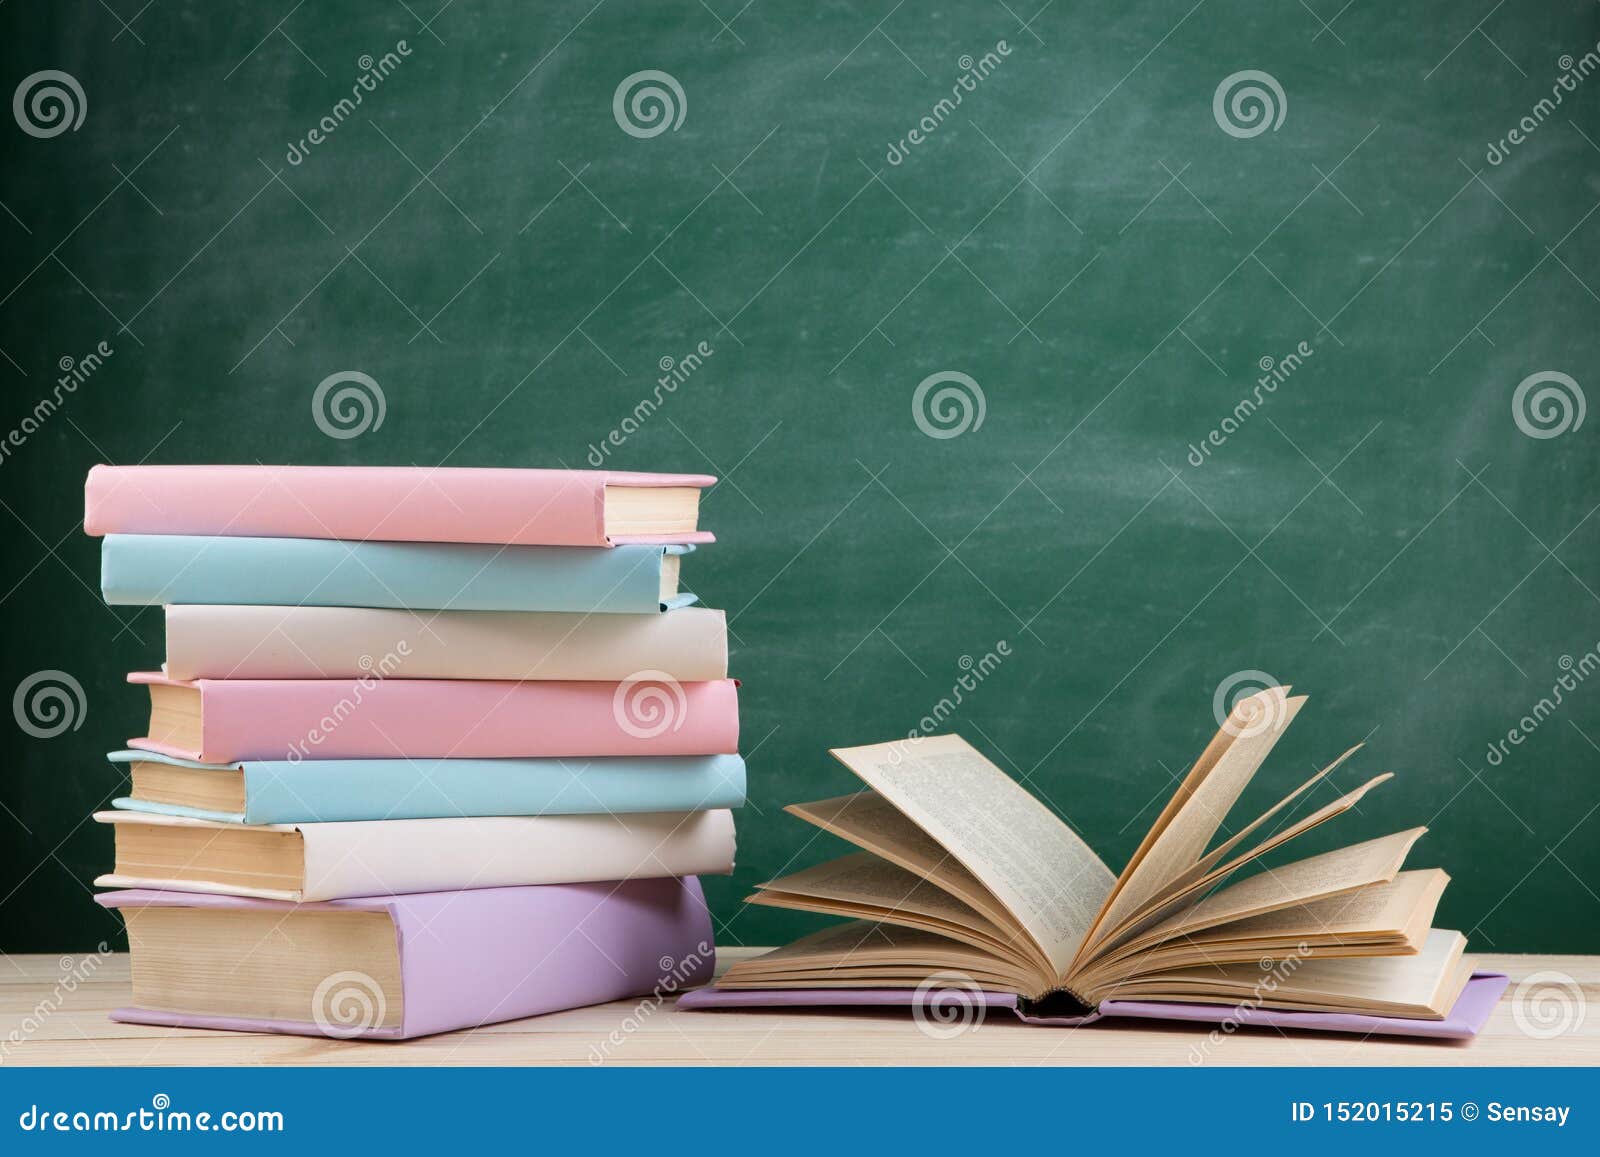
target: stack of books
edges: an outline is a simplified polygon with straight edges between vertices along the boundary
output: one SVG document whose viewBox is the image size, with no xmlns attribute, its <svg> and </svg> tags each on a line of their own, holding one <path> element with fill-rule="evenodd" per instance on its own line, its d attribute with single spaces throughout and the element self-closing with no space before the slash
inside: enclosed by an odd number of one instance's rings
<svg viewBox="0 0 1600 1157">
<path fill-rule="evenodd" d="M 397 1039 L 688 986 L 711 975 L 712 930 L 696 875 L 733 870 L 733 809 L 745 799 L 735 682 L 727 678 L 726 620 L 681 590 L 679 566 L 710 535 L 698 529 L 699 496 L 711 477 L 548 470 L 215 466 L 99 467 L 87 477 L 85 531 L 103 538 L 102 587 L 109 604 L 165 606 L 167 651 L 162 669 L 128 676 L 150 694 L 149 730 L 109 758 L 130 771 L 131 790 L 95 819 L 115 831 L 115 869 L 96 884 L 119 889 L 96 898 L 125 917 L 132 955 L 135 1005 L 113 1016 L 138 1023 Z"/>
</svg>

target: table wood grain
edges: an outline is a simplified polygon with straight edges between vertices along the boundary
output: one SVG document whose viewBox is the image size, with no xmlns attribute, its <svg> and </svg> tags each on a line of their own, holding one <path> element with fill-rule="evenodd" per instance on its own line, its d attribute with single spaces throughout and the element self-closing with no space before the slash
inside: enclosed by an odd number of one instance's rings
<svg viewBox="0 0 1600 1157">
<path fill-rule="evenodd" d="M 952 1039 L 925 1035 L 905 1012 L 678 1012 L 670 997 L 663 1005 L 624 1001 L 399 1043 L 359 1042 L 117 1024 L 106 1013 L 131 1001 L 128 956 L 115 953 L 86 966 L 80 956 L 0 955 L 0 1067 L 7 1065 L 800 1065 L 1191 1065 L 1208 1032 L 1196 1026 L 1134 1027 L 1125 1021 L 1066 1031 L 1028 1027 L 997 1013 Z M 1477 966 L 1510 974 L 1512 983 L 1481 1035 L 1473 1042 L 1425 1042 L 1247 1029 L 1222 1038 L 1204 1052 L 1206 1065 L 1600 1065 L 1600 956 L 1478 955 Z M 1515 1006 L 1518 982 L 1536 974 L 1570 977 L 1571 1023 L 1560 1035 L 1546 1037 L 1523 1030 Z M 720 953 L 722 966 L 764 949 L 729 949 Z M 1524 998 L 1522 1021 L 1535 1011 Z M 75 973 L 86 976 L 81 982 L 63 983 Z"/>
</svg>

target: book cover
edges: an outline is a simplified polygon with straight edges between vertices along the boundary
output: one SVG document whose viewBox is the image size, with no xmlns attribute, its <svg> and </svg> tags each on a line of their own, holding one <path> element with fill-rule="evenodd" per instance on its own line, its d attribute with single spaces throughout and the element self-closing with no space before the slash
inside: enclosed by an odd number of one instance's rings
<svg viewBox="0 0 1600 1157">
<path fill-rule="evenodd" d="M 112 801 L 118 809 L 251 825 L 437 818 L 695 811 L 743 806 L 746 788 L 746 767 L 738 755 L 537 759 L 401 759 L 262 761 L 210 764 L 143 751 L 110 752 L 107 759 L 118 765 L 152 762 L 197 772 L 210 779 L 238 779 L 243 809 L 225 811 L 126 796 Z"/>
<path fill-rule="evenodd" d="M 364 971 L 332 972 L 301 1006 L 280 1017 L 237 1017 L 139 1007 L 119 1008 L 110 1015 L 122 1022 L 346 1038 L 405 1039 L 685 987 L 708 979 L 714 963 L 711 922 L 697 879 L 689 878 L 490 889 L 352 899 L 302 906 L 299 911 L 385 913 L 393 921 L 398 948 L 398 984 L 389 992 Z M 293 914 L 295 905 L 264 900 L 131 889 L 99 895 L 96 902 L 125 914 L 151 907 Z M 247 954 L 241 972 L 248 983 L 251 965 Z"/>
<path fill-rule="evenodd" d="M 208 763 L 256 760 L 712 755 L 738 753 L 737 684 L 732 679 L 681 684 L 646 672 L 647 678 L 622 682 L 429 680 L 382 679 L 375 675 L 353 680 L 171 680 L 156 672 L 130 673 L 128 682 L 151 685 L 153 706 L 151 734 L 129 741 L 128 746 Z M 167 706 L 175 689 L 198 697 L 198 718 L 180 718 Z"/>
<path fill-rule="evenodd" d="M 723 611 L 689 606 L 666 614 L 640 615 L 470 611 L 421 612 L 395 609 L 305 606 L 171 605 L 166 607 L 166 673 L 171 679 L 224 678 L 240 679 L 355 678 L 368 673 L 385 657 L 386 678 L 620 681 L 641 670 L 655 670 L 681 681 L 717 680 L 727 677 L 727 630 Z"/>
<path fill-rule="evenodd" d="M 102 593 L 111 605 L 237 604 L 375 607 L 420 610 L 526 611 L 646 614 L 694 602 L 694 596 L 675 594 L 677 559 L 693 547 L 624 545 L 607 550 L 538 546 L 501 547 L 465 544 L 330 541 L 322 539 L 109 534 L 102 540 Z"/>
<path fill-rule="evenodd" d="M 227 465 L 94 466 L 85 485 L 85 533 L 94 536 L 117 534 L 209 535 L 601 547 L 624 541 L 710 542 L 713 537 L 701 530 L 666 536 L 606 536 L 607 488 L 704 488 L 715 483 L 710 476 L 537 469 Z"/>
<path fill-rule="evenodd" d="M 118 870 L 98 878 L 95 885 L 253 896 L 297 902 L 410 893 L 730 873 L 734 862 L 735 836 L 731 811 L 714 810 L 684 813 L 462 818 L 243 826 L 187 818 L 118 811 L 94 813 L 95 821 L 120 829 L 131 825 L 146 834 L 199 835 L 198 849 L 218 852 L 215 860 L 188 855 L 185 844 L 178 854 L 179 874 L 153 854 L 125 864 L 119 838 Z M 215 833 L 298 836 L 304 863 L 269 886 L 236 880 L 256 878 Z"/>
<path fill-rule="evenodd" d="M 1093 1010 L 1081 1016 L 1037 1016 L 1024 1010 L 1016 993 L 988 991 L 968 986 L 927 986 L 914 989 L 801 989 L 723 990 L 708 986 L 685 994 L 676 1007 L 692 1010 L 740 1009 L 859 1008 L 912 1008 L 938 1026 L 969 1024 L 989 1011 L 998 1011 L 1033 1026 L 1069 1028 L 1124 1019 L 1226 1025 L 1231 1027 L 1284 1029 L 1455 1040 L 1470 1039 L 1481 1031 L 1510 980 L 1503 973 L 1475 972 L 1443 1020 L 1365 1014 L 1299 1011 L 1248 1004 L 1238 1005 L 1109 999 Z"/>
</svg>

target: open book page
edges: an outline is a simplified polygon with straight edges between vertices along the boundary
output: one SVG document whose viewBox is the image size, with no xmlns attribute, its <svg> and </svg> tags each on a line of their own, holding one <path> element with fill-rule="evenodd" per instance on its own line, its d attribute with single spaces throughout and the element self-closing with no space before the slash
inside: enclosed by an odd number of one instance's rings
<svg viewBox="0 0 1600 1157">
<path fill-rule="evenodd" d="M 914 987 L 938 972 L 958 972 L 986 988 L 1029 994 L 1038 983 L 1029 971 L 1009 965 L 979 950 L 927 932 L 860 920 L 837 924 L 755 958 L 734 963 L 718 981 L 718 987 Z"/>
<path fill-rule="evenodd" d="M 1418 827 L 1264 870 L 1247 879 L 1216 892 L 1156 926 L 1130 944 L 1166 939 L 1283 908 L 1314 902 L 1336 894 L 1364 888 L 1393 879 L 1414 843 L 1427 829 Z"/>
<path fill-rule="evenodd" d="M 1201 858 L 1197 866 L 1201 872 L 1208 871 L 1225 858 L 1246 839 L 1265 825 L 1297 799 L 1328 776 L 1364 745 L 1358 744 L 1343 752 L 1339 757 L 1235 834 Z"/>
<path fill-rule="evenodd" d="M 1012 920 L 998 926 L 925 878 L 868 853 L 860 851 L 757 886 L 761 889 L 748 902 L 862 918 L 882 920 L 949 936 L 1038 969 L 1048 982 L 1054 978 L 1040 951 Z"/>
<path fill-rule="evenodd" d="M 1343 942 L 1389 934 L 1403 940 L 1426 933 L 1449 876 L 1442 869 L 1421 869 L 1399 873 L 1391 881 L 1228 923 L 1194 935 L 1198 942 L 1243 941 L 1297 937 L 1310 942 Z"/>
<path fill-rule="evenodd" d="M 1222 730 L 1234 736 L 1203 780 L 1193 786 L 1188 798 L 1168 820 L 1165 829 L 1143 851 L 1143 857 L 1122 875 L 1114 897 L 1096 923 L 1092 945 L 1130 918 L 1199 861 L 1237 799 L 1304 703 L 1304 697 L 1284 698 L 1281 688 L 1271 688 L 1238 702 Z"/>
<path fill-rule="evenodd" d="M 1463 958 L 1465 939 L 1458 931 L 1432 929 L 1419 952 L 1412 955 L 1286 960 L 1266 974 L 1254 963 L 1196 967 L 1131 979 L 1116 985 L 1113 995 L 1119 999 L 1195 1001 L 1212 1003 L 1249 999 L 1269 1008 L 1296 1008 L 1442 1019 L 1454 1004 L 1472 971 Z"/>
<path fill-rule="evenodd" d="M 958 736 L 939 736 L 833 751 L 835 756 L 969 869 L 1039 944 L 1058 975 L 1064 973 L 1115 881 L 1111 872 L 1079 837 L 1048 808 Z"/>
<path fill-rule="evenodd" d="M 1187 873 L 1118 926 L 1102 923 L 1092 950 L 1098 954 L 1161 921 L 1190 907 L 1198 896 L 1243 866 L 1355 806 L 1368 791 L 1392 777 L 1392 773 L 1384 773 L 1326 805 L 1247 851 L 1208 871 L 1202 871 L 1203 864 Z"/>
<path fill-rule="evenodd" d="M 991 895 L 984 885 L 943 847 L 875 791 L 863 791 L 851 795 L 787 806 L 784 810 L 887 861 L 927 879 L 997 925 L 1017 927 L 1015 918 Z"/>
<path fill-rule="evenodd" d="M 1096 963 L 1073 977 L 1075 985 L 1097 992 L 1125 978 L 1197 965 L 1284 959 L 1411 954 L 1419 950 L 1424 942 L 1448 876 L 1434 869 L 1402 873 L 1392 880 L 1311 902 L 1204 929 Z"/>
</svg>

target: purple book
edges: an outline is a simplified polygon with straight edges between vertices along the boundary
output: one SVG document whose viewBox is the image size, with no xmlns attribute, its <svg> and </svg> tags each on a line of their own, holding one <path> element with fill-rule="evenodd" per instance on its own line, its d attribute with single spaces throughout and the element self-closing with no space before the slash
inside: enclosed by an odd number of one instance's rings
<svg viewBox="0 0 1600 1157">
<path fill-rule="evenodd" d="M 678 1000 L 677 1008 L 692 1009 L 906 1008 L 921 1004 L 935 1020 L 950 1013 L 952 1000 L 1010 1013 L 1027 1024 L 1055 1027 L 1074 1027 L 1119 1018 L 1185 1022 L 1242 1027 L 1266 1027 L 1376 1035 L 1468 1040 L 1479 1033 L 1509 981 L 1503 973 L 1473 974 L 1449 1014 L 1442 1021 L 1343 1013 L 1300 1012 L 1249 1006 L 1109 1000 L 1087 1015 L 1074 1017 L 1039 1017 L 1022 1012 L 1015 994 L 988 991 L 888 989 L 721 989 L 706 987 L 688 993 Z"/>
<path fill-rule="evenodd" d="M 687 877 L 600 883 L 512 887 L 336 900 L 305 904 L 208 894 L 129 890 L 98 895 L 97 903 L 121 911 L 129 923 L 136 1000 L 148 1006 L 115 1009 L 112 1019 L 135 1023 L 348 1038 L 404 1039 L 654 993 L 663 998 L 710 979 L 714 963 L 711 923 L 698 879 Z M 213 968 L 173 969 L 163 983 L 156 974 L 164 957 L 191 964 L 184 952 L 205 953 Z M 195 912 L 229 914 L 216 922 L 194 919 Z M 340 914 L 341 921 L 315 922 L 321 914 Z M 229 1001 L 250 1006 L 249 1015 L 231 1009 Z M 207 988 L 208 975 L 229 978 Z"/>
</svg>

